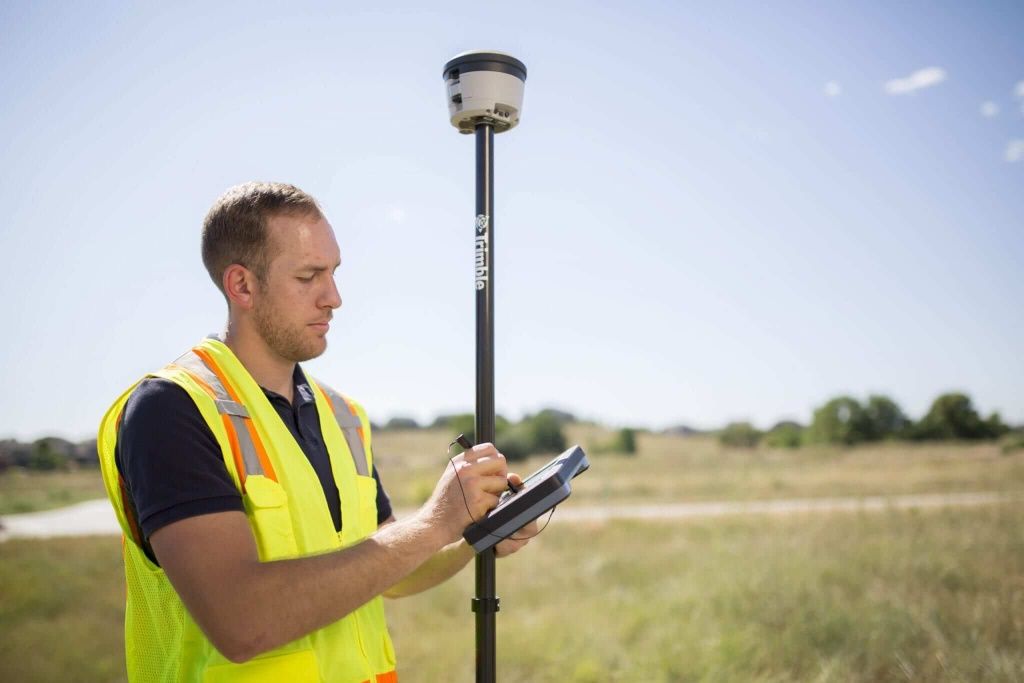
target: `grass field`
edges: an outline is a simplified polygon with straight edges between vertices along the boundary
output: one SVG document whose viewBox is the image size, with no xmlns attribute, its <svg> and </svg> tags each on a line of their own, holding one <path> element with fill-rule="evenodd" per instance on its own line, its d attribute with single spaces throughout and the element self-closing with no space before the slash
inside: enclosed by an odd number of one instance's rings
<svg viewBox="0 0 1024 683">
<path fill-rule="evenodd" d="M 855 448 L 809 447 L 797 450 L 733 449 L 721 447 L 713 437 L 683 437 L 655 434 L 638 435 L 639 454 L 634 457 L 598 453 L 591 456 L 594 468 L 574 483 L 573 504 L 623 503 L 640 501 L 667 502 L 711 500 L 740 500 L 975 491 L 1024 491 L 1024 450 L 1005 456 L 997 444 L 913 444 L 893 442 Z M 375 451 L 384 484 L 397 507 L 413 507 L 427 499 L 445 461 L 444 451 L 452 435 L 439 429 L 382 433 L 376 437 Z M 571 443 L 579 443 L 590 452 L 610 436 L 604 429 L 573 424 L 567 431 Z M 551 455 L 510 465 L 524 474 L 534 470 Z"/>
<path fill-rule="evenodd" d="M 98 468 L 90 468 L 77 470 L 56 472 L 31 472 L 13 468 L 0 474 L 0 515 L 13 514 L 37 511 L 65 506 L 85 500 L 104 497 L 106 495 Z"/>
<path fill-rule="evenodd" d="M 997 444 L 926 444 L 888 443 L 854 448 L 810 447 L 792 451 L 722 448 L 713 437 L 683 437 L 655 434 L 639 434 L 639 454 L 633 457 L 596 453 L 594 447 L 610 438 L 606 429 L 579 424 L 567 428 L 570 443 L 581 443 L 592 455 L 593 469 L 574 483 L 573 504 L 731 500 L 979 491 L 1024 491 L 1024 449 L 1004 455 Z M 412 508 L 426 500 L 446 463 L 445 450 L 453 435 L 443 430 L 381 431 L 375 435 L 374 450 L 382 478 L 395 507 Z M 0 515 L 47 509 L 105 495 L 97 468 L 55 473 L 29 473 L 13 470 L 0 474 Z M 550 454 L 511 464 L 513 469 L 527 474 L 550 458 Z"/>
<path fill-rule="evenodd" d="M 521 554 L 499 562 L 499 671 L 502 682 L 593 681 L 1016 681 L 1024 679 L 1024 506 L 1009 504 L 970 509 L 708 520 L 669 524 L 611 523 L 593 526 L 555 524 Z M 122 583 L 118 541 L 112 537 L 39 541 L 21 540 L 0 544 L 0 681 L 122 681 Z M 471 568 L 431 593 L 387 604 L 404 682 L 471 681 L 473 677 L 472 573 Z"/>
<path fill-rule="evenodd" d="M 521 554 L 499 563 L 499 672 L 501 681 L 1024 681 L 1024 502 L 972 508 L 707 519 L 659 523 L 569 524 L 558 520 Z M 1003 455 L 996 445 L 882 445 L 852 449 L 803 449 L 797 452 L 724 450 L 711 439 L 641 435 L 637 457 L 594 454 L 592 470 L 577 481 L 569 505 L 651 501 L 735 500 L 964 491 L 1024 492 L 1024 451 Z M 0 542 L 0 681 L 123 681 L 123 582 L 118 538 L 111 537 Z M 388 603 L 403 682 L 471 681 L 473 668 L 472 568 L 429 594 Z M 380 433 L 375 447 L 383 478 L 397 507 L 411 507 L 428 495 L 442 466 L 449 434 L 438 431 Z M 0 474 L 0 510 L 38 509 L 103 495 L 96 470 L 45 475 Z M 591 448 L 608 434 L 577 425 L 571 438 Z M 517 467 L 527 473 L 543 460 L 538 458 Z"/>
</svg>

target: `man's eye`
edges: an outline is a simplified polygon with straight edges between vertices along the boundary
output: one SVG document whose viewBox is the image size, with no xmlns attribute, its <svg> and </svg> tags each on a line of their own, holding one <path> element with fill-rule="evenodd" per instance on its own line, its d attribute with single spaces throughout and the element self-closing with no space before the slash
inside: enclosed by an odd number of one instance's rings
<svg viewBox="0 0 1024 683">
<path fill-rule="evenodd" d="M 310 281 L 311 283 L 314 278 L 314 276 L 310 275 L 312 276 L 305 277 L 301 277 L 301 276 L 297 277 L 298 281 L 309 283 Z"/>
</svg>

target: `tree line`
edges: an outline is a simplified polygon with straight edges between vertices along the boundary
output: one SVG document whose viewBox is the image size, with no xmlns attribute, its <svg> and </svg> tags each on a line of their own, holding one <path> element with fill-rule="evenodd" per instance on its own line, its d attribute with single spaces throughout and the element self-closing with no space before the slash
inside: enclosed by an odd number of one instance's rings
<svg viewBox="0 0 1024 683">
<path fill-rule="evenodd" d="M 755 447 L 761 444 L 774 448 L 796 448 L 809 444 L 851 445 L 888 440 L 958 440 L 969 441 L 1001 438 L 1011 430 L 996 411 L 984 419 L 964 393 L 947 393 L 936 398 L 925 415 L 918 421 L 911 420 L 896 402 L 884 395 L 871 395 L 863 402 L 849 396 L 837 396 L 816 409 L 808 426 L 792 421 L 781 421 L 768 430 L 759 430 L 749 422 L 734 422 L 714 432 L 722 444 L 731 447 Z M 495 426 L 495 442 L 509 460 L 521 460 L 531 455 L 557 453 L 567 448 L 566 425 L 581 421 L 572 413 L 548 407 L 514 422 L 498 414 Z M 64 469 L 70 466 L 98 466 L 96 440 L 75 443 L 56 437 L 45 437 L 29 443 L 0 439 L 0 471 L 13 467 L 42 471 Z M 372 424 L 374 430 L 444 429 L 454 437 L 461 433 L 475 442 L 475 419 L 472 413 L 443 414 L 424 426 L 410 417 L 395 417 L 382 424 Z M 637 435 L 645 430 L 628 427 L 612 431 L 603 442 L 588 444 L 588 451 L 631 455 L 637 452 Z M 1004 446 L 1006 450 L 1024 449 L 1024 428 L 1019 428 Z M 684 436 L 708 433 L 680 426 L 665 431 Z"/>
<path fill-rule="evenodd" d="M 951 392 L 938 396 L 923 417 L 918 421 L 911 420 L 895 401 L 885 395 L 869 395 L 864 403 L 851 396 L 834 397 L 815 410 L 810 423 L 806 426 L 790 421 L 780 422 L 767 431 L 758 430 L 750 422 L 733 422 L 720 431 L 719 440 L 725 445 L 739 447 L 753 447 L 761 443 L 774 448 L 795 448 L 808 444 L 827 444 L 848 445 L 889 440 L 924 441 L 958 440 L 969 441 L 998 439 L 1011 431 L 996 411 L 984 419 L 975 408 L 970 397 L 963 393 Z"/>
</svg>

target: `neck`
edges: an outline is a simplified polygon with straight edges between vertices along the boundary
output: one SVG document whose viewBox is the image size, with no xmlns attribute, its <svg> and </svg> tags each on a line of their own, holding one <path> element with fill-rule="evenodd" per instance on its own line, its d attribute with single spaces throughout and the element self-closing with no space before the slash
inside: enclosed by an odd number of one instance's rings
<svg viewBox="0 0 1024 683">
<path fill-rule="evenodd" d="M 258 333 L 248 325 L 229 319 L 223 342 L 231 350 L 256 382 L 262 387 L 282 395 L 291 403 L 293 399 L 293 376 L 296 362 L 281 357 L 272 350 Z"/>
</svg>

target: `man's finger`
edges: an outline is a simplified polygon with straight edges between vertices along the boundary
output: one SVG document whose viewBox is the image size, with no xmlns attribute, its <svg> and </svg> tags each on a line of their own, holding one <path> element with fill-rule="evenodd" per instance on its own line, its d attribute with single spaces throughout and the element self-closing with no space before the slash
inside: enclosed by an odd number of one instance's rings
<svg viewBox="0 0 1024 683">
<path fill-rule="evenodd" d="M 497 457 L 504 458 L 492 443 L 486 442 L 474 446 L 470 449 L 465 450 L 463 455 L 467 461 L 473 461 L 488 457 Z"/>
<path fill-rule="evenodd" d="M 534 520 L 524 526 L 517 531 L 513 536 L 520 537 L 532 537 L 538 533 L 538 525 L 536 520 Z"/>
<path fill-rule="evenodd" d="M 468 470 L 474 474 L 491 475 L 496 475 L 500 476 L 504 479 L 507 472 L 507 462 L 502 458 L 490 456 L 472 461 L 467 461 L 467 464 L 461 469 Z"/>
</svg>

